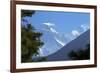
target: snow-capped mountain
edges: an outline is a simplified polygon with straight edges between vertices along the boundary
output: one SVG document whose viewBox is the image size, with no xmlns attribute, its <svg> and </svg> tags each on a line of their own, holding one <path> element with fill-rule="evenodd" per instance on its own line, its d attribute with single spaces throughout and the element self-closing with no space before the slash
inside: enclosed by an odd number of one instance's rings
<svg viewBox="0 0 100 73">
<path fill-rule="evenodd" d="M 63 60 L 63 58 L 65 59 L 66 56 L 65 56 L 65 54 L 67 54 L 67 52 L 72 49 L 70 49 L 72 47 L 73 50 L 73 47 L 75 47 L 75 48 L 79 48 L 79 46 L 82 47 L 81 42 L 82 42 L 82 44 L 86 42 L 84 42 L 85 41 L 86 36 L 88 37 L 87 39 L 90 37 L 88 35 L 89 35 L 89 32 L 87 33 L 87 35 L 85 33 L 87 32 L 84 33 L 84 34 L 81 35 L 81 36 L 79 36 L 78 38 L 81 37 L 83 35 L 83 36 L 86 35 L 85 37 L 81 38 L 79 41 L 77 41 L 71 45 L 70 45 L 70 47 L 68 47 L 68 49 L 65 50 L 62 50 L 62 47 L 65 47 L 68 44 L 69 45 L 69 42 L 72 42 L 72 40 L 74 40 L 74 39 L 76 40 L 75 38 L 77 38 L 77 37 L 74 37 L 73 39 L 70 39 L 70 37 L 65 37 L 65 35 L 58 32 L 56 29 L 55 29 L 53 24 L 50 24 L 50 23 L 44 23 L 44 25 L 41 26 L 41 29 L 37 29 L 39 32 L 43 33 L 42 37 L 41 37 L 41 41 L 43 41 L 44 42 L 44 45 L 43 46 L 39 48 L 39 51 L 38 52 L 40 53 L 36 56 L 33 55 L 33 57 L 32 57 L 34 59 L 35 58 L 36 59 L 36 57 L 38 58 L 38 57 L 44 57 L 45 56 L 45 57 L 48 56 L 48 60 Z M 77 44 L 77 42 L 79 42 L 80 43 L 80 45 Z M 84 40 L 83 42 L 81 41 L 82 39 Z M 61 56 L 62 58 L 61 59 L 59 58 Z M 64 55 L 64 57 L 62 57 Z M 60 52 L 60 51 L 62 51 Z M 61 55 L 61 54 L 63 54 Z M 37 27 L 36 27 L 37 28 Z M 89 31 L 89 30 L 88 30 Z M 73 36 L 73 35 L 72 35 Z M 84 39 L 83 39 L 84 38 Z M 76 44 L 76 45 L 75 44 Z M 57 54 L 57 55 L 56 54 Z"/>
<path fill-rule="evenodd" d="M 58 34 L 60 33 L 56 31 L 52 26 L 46 25 L 41 27 L 44 27 L 40 29 L 38 29 L 38 31 L 43 33 L 42 38 L 41 36 L 41 41 L 45 42 L 44 43 L 44 44 L 39 50 L 39 55 L 42 56 L 47 56 L 54 53 L 60 49 L 62 47 L 69 42 L 68 37 L 67 39 L 64 35 Z M 50 43 L 51 42 L 53 43 Z M 48 48 L 48 46 L 49 46 L 49 47 Z"/>
<path fill-rule="evenodd" d="M 74 40 L 73 40 L 69 43 L 67 44 L 55 53 L 48 56 L 47 57 L 48 61 L 56 61 L 65 60 L 69 60 L 69 58 L 67 54 L 72 50 L 82 49 L 83 47 L 83 50 L 85 46 L 89 43 L 90 39 L 90 30 L 88 30 L 85 32 Z"/>
<path fill-rule="evenodd" d="M 64 46 L 66 43 L 64 42 L 67 38 L 63 38 L 61 35 L 58 34 L 58 32 L 53 27 L 46 25 L 45 26 L 41 26 L 42 28 L 41 29 L 38 29 L 39 32 L 43 33 L 43 35 L 42 34 L 41 41 L 43 41 L 44 42 L 44 45 L 41 48 L 40 47 L 38 52 L 40 53 L 38 55 L 35 55 L 35 56 L 33 55 L 33 57 L 31 58 L 35 59 L 39 57 L 44 57 L 44 56 L 47 56 L 51 54 L 52 54 L 58 51 L 62 46 Z M 61 39 L 62 37 L 63 39 Z M 52 43 L 50 43 L 51 41 Z M 65 40 L 63 41 L 63 40 Z M 67 42 L 67 41 L 66 42 Z"/>
</svg>

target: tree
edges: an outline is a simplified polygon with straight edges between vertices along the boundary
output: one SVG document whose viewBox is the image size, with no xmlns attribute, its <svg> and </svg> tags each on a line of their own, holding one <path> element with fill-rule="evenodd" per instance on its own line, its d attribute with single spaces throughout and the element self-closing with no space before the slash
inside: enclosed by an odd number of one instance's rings
<svg viewBox="0 0 100 73">
<path fill-rule="evenodd" d="M 39 48 L 44 44 L 40 39 L 40 38 L 42 35 L 42 33 L 41 32 L 37 32 L 35 28 L 30 24 L 25 24 L 27 25 L 21 25 L 21 62 L 32 62 L 32 57 L 33 55 L 37 55 L 38 53 Z M 24 11 L 24 9 L 21 14 L 22 14 L 21 17 L 22 18 L 26 16 L 32 16 L 32 13 L 30 13 L 34 11 L 29 11 L 29 14 L 27 10 Z"/>
<path fill-rule="evenodd" d="M 36 12 L 33 10 L 21 10 L 21 17 L 25 17 L 26 16 L 30 17 Z"/>
<path fill-rule="evenodd" d="M 87 44 L 86 47 L 87 48 L 83 50 L 79 50 L 75 51 L 73 50 L 68 54 L 71 59 L 74 60 L 83 60 L 90 59 L 90 44 Z"/>
<path fill-rule="evenodd" d="M 37 57 L 31 61 L 35 62 L 40 62 L 47 61 L 47 57 Z"/>
</svg>

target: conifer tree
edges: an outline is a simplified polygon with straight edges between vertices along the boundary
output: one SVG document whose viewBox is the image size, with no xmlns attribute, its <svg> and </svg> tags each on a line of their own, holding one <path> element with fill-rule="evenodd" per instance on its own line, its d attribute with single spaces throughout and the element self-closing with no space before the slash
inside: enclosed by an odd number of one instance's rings
<svg viewBox="0 0 100 73">
<path fill-rule="evenodd" d="M 32 62 L 32 57 L 33 55 L 37 55 L 38 53 L 39 48 L 44 44 L 40 39 L 42 35 L 42 33 L 41 32 L 37 32 L 35 28 L 30 24 L 25 24 L 27 25 L 21 24 L 21 62 Z M 22 10 L 21 13 L 21 18 L 25 18 L 23 17 L 27 16 L 31 17 L 33 13 L 34 15 L 35 11 L 26 10 Z"/>
<path fill-rule="evenodd" d="M 87 44 L 85 49 L 83 51 L 83 49 L 75 51 L 73 50 L 68 54 L 71 59 L 74 60 L 85 60 L 90 59 L 90 44 Z"/>
</svg>

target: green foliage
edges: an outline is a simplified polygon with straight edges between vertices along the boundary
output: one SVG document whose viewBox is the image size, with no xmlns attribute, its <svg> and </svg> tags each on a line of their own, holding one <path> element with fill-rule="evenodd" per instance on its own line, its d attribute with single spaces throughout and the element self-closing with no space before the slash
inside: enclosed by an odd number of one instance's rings
<svg viewBox="0 0 100 73">
<path fill-rule="evenodd" d="M 83 60 L 90 59 L 90 45 L 88 43 L 86 46 L 86 49 L 82 50 L 73 51 L 75 50 L 73 50 L 68 54 L 71 59 L 74 60 Z"/>
<path fill-rule="evenodd" d="M 39 60 L 38 61 L 40 62 L 47 61 L 47 59 L 48 58 L 44 57 Z"/>
<path fill-rule="evenodd" d="M 37 55 L 38 54 L 38 50 L 43 44 L 43 42 L 41 42 L 40 38 L 42 35 L 42 33 L 38 32 L 36 32 L 34 28 L 33 28 L 31 24 L 27 24 L 27 26 L 22 25 L 21 28 L 21 48 L 22 62 L 32 61 L 31 60 L 32 55 Z"/>
<path fill-rule="evenodd" d="M 42 43 L 40 39 L 42 35 L 42 33 L 41 32 L 37 32 L 34 27 L 30 24 L 24 25 L 23 23 L 21 26 L 21 62 L 32 62 L 32 57 L 33 55 L 37 55 L 38 53 L 39 48 L 44 44 L 43 41 Z M 31 17 L 33 13 L 34 15 L 35 11 L 31 10 L 22 10 L 21 13 L 21 18 L 22 18 L 26 16 L 27 16 Z"/>
<path fill-rule="evenodd" d="M 32 15 L 33 14 L 36 12 L 33 10 L 21 10 L 21 17 L 29 16 L 30 18 Z"/>
<path fill-rule="evenodd" d="M 38 58 L 33 60 L 33 62 L 42 62 L 47 61 L 47 57 L 40 57 Z"/>
</svg>

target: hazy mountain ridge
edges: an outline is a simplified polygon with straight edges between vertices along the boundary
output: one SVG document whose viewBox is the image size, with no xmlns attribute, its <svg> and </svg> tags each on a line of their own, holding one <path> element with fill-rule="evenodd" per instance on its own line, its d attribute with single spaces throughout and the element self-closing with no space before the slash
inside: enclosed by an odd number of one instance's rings
<svg viewBox="0 0 100 73">
<path fill-rule="evenodd" d="M 78 37 L 67 44 L 55 53 L 52 54 L 48 56 L 47 55 L 48 61 L 56 61 L 65 60 L 69 60 L 68 55 L 67 57 L 68 52 L 70 52 L 72 50 L 82 49 L 83 47 L 83 50 L 87 43 L 88 44 L 90 40 L 90 30 L 88 30 L 82 34 Z"/>
</svg>

